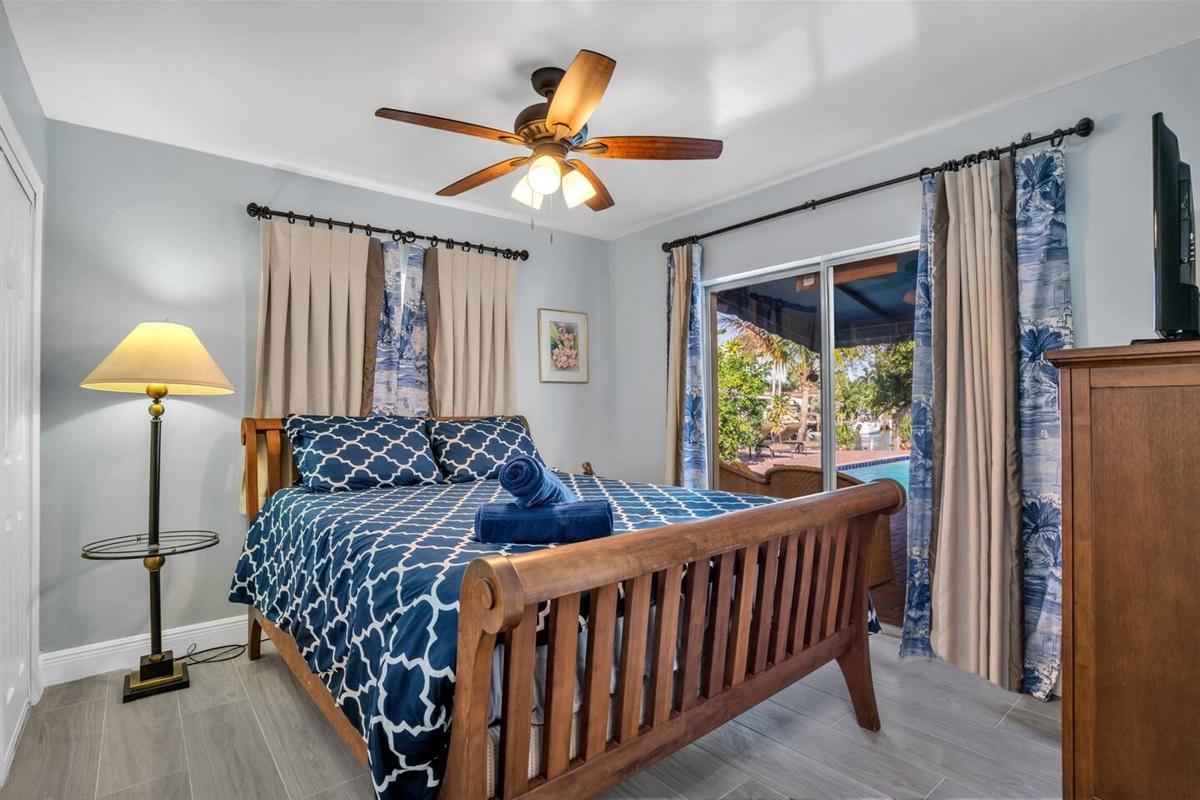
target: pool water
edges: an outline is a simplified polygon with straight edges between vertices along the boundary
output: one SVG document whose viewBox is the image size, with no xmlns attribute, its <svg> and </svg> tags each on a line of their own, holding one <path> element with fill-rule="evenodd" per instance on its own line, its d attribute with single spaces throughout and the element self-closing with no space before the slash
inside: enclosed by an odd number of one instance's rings
<svg viewBox="0 0 1200 800">
<path fill-rule="evenodd" d="M 839 472 L 850 475 L 864 482 L 868 482 L 881 478 L 890 478 L 900 483 L 907 494 L 909 486 L 909 458 L 904 458 L 880 463 L 870 464 L 866 466 L 852 466 L 838 470 Z"/>
</svg>

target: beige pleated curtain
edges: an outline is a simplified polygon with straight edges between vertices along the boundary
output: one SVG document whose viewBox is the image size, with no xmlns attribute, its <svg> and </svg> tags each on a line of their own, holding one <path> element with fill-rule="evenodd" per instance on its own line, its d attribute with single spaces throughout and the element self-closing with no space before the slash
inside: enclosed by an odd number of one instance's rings
<svg viewBox="0 0 1200 800">
<path fill-rule="evenodd" d="M 690 243 L 672 249 L 674 269 L 674 279 L 670 284 L 670 323 L 668 331 L 667 376 L 667 407 L 665 457 L 666 470 L 665 481 L 667 485 L 683 485 L 684 459 L 684 396 L 686 379 L 689 312 L 693 285 L 693 249 Z"/>
<path fill-rule="evenodd" d="M 1011 160 L 1006 158 L 947 173 L 934 221 L 934 307 L 936 403 L 944 421 L 934 447 L 940 503 L 935 507 L 931 548 L 933 563 L 932 645 L 941 658 L 1003 686 L 1018 687 L 1021 671 L 1019 450 L 1017 446 L 1017 387 L 1015 223 Z"/>
<path fill-rule="evenodd" d="M 433 248 L 426 252 L 424 272 L 424 291 L 427 300 L 430 386 L 430 406 L 435 416 L 515 415 L 515 376 L 513 339 L 517 269 L 516 262 L 488 254 Z"/>
<path fill-rule="evenodd" d="M 378 299 L 382 287 L 368 288 L 368 272 L 374 282 L 382 283 L 382 255 L 379 241 L 340 230 L 267 220 L 260 224 L 261 260 L 254 416 L 277 419 L 293 413 L 360 415 L 370 407 L 370 398 L 364 396 L 367 341 L 374 342 L 379 326 L 378 312 L 368 314 L 368 294 Z M 259 484 L 265 494 L 265 451 L 260 451 Z"/>
<path fill-rule="evenodd" d="M 255 416 L 278 417 L 295 413 L 359 415 L 362 407 L 368 259 L 374 240 L 344 231 L 265 220 L 261 225 L 262 266 L 258 328 Z"/>
</svg>

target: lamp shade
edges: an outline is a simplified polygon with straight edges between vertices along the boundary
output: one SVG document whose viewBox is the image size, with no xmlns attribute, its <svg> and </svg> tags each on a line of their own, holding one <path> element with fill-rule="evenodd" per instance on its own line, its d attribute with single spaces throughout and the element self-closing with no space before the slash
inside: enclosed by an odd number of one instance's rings
<svg viewBox="0 0 1200 800">
<path fill-rule="evenodd" d="M 142 322 L 80 383 L 83 388 L 117 392 L 146 393 L 148 384 L 164 384 L 169 394 L 216 395 L 234 393 L 232 385 L 190 327 L 170 322 Z"/>
</svg>

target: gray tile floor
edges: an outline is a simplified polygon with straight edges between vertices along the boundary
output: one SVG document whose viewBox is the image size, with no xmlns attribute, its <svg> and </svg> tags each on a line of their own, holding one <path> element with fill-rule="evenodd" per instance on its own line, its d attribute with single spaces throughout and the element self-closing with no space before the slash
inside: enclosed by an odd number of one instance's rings
<svg viewBox="0 0 1200 800">
<path fill-rule="evenodd" d="M 877 636 L 871 639 L 876 688 L 883 725 L 879 733 L 866 733 L 855 724 L 843 679 L 835 665 L 828 666 L 605 794 L 605 798 L 687 798 L 691 800 L 748 800 L 774 798 L 1060 798 L 1060 707 L 1007 693 L 976 677 L 937 662 L 898 661 L 893 637 Z M 262 659 L 195 666 L 190 689 L 122 705 L 119 673 L 48 688 L 26 724 L 7 783 L 0 791 L 0 800 L 90 800 L 272 798 L 283 800 L 369 800 L 373 792 L 366 772 L 324 720 L 268 644 Z"/>
</svg>

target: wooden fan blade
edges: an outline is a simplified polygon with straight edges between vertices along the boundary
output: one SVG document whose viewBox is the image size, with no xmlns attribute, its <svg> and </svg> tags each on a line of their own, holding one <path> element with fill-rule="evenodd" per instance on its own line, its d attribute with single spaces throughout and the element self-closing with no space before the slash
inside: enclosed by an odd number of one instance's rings
<svg viewBox="0 0 1200 800">
<path fill-rule="evenodd" d="M 662 160 L 714 159 L 722 155 L 723 143 L 717 140 L 682 137 L 615 136 L 591 139 L 575 149 L 600 158 Z"/>
<path fill-rule="evenodd" d="M 508 174 L 530 161 L 530 156 L 502 161 L 470 175 L 444 188 L 436 193 L 439 196 L 454 196 L 477 187 Z"/>
<path fill-rule="evenodd" d="M 587 50 L 581 50 L 570 65 L 554 93 L 547 113 L 546 124 L 557 140 L 575 135 L 585 125 L 597 106 L 611 78 L 616 62 L 609 57 Z"/>
<path fill-rule="evenodd" d="M 576 169 L 589 181 L 596 191 L 596 195 L 584 202 L 592 211 L 601 211 L 613 206 L 616 203 L 605 186 L 590 168 L 583 162 L 569 159 L 568 164 Z"/>
<path fill-rule="evenodd" d="M 378 117 L 421 126 L 515 144 L 524 144 L 523 140 L 514 134 L 492 128 L 435 116 L 387 108 L 380 108 L 374 113 Z"/>
</svg>

